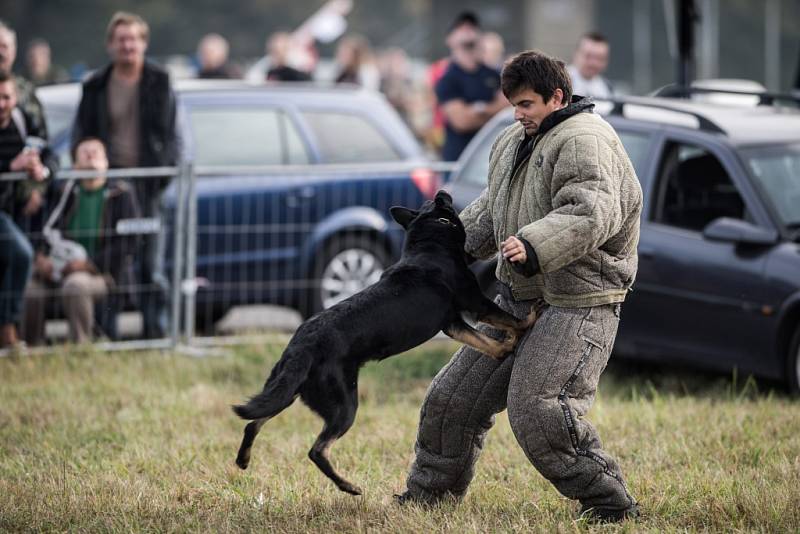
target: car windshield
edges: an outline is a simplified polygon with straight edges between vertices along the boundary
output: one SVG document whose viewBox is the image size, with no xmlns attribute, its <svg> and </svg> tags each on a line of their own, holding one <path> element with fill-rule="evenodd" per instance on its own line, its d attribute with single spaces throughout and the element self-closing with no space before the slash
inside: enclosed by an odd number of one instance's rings
<svg viewBox="0 0 800 534">
<path fill-rule="evenodd" d="M 782 225 L 788 228 L 800 228 L 800 143 L 789 145 L 753 148 L 743 151 L 745 160 L 756 182 L 765 195 L 767 200 L 773 207 Z"/>
</svg>

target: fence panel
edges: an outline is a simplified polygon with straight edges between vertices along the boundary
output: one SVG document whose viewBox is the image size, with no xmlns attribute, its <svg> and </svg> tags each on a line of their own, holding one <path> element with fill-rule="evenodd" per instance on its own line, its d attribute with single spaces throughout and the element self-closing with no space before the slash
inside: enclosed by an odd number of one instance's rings
<svg viewBox="0 0 800 534">
<path fill-rule="evenodd" d="M 188 285 L 186 316 L 196 316 L 196 325 L 187 324 L 186 337 L 193 340 L 195 325 L 198 335 L 220 335 L 220 319 L 233 308 L 239 312 L 226 320 L 226 331 L 268 328 L 289 321 L 296 325 L 299 320 L 335 303 L 376 281 L 384 269 L 399 258 L 404 236 L 403 230 L 390 219 L 389 207 L 396 205 L 417 207 L 441 185 L 441 172 L 453 170 L 453 165 L 428 165 L 421 166 L 408 164 L 302 165 L 247 167 L 216 167 L 202 166 L 195 168 L 188 203 L 189 226 L 197 227 L 195 247 L 190 236 L 187 245 L 187 269 L 197 269 L 186 278 L 195 282 Z M 271 308 L 252 308 L 264 304 L 285 307 L 300 313 L 288 319 Z"/>
<path fill-rule="evenodd" d="M 63 170 L 51 181 L 39 186 L 43 203 L 34 215 L 22 209 L 28 194 L 17 197 L 19 191 L 27 191 L 32 183 L 23 173 L 0 174 L 0 184 L 11 196 L 2 208 L 3 226 L 0 230 L 0 244 L 5 252 L 0 267 L 5 282 L 0 291 L 0 301 L 13 312 L 5 320 L 17 322 L 21 336 L 33 350 L 66 340 L 76 342 L 100 342 L 105 349 L 157 348 L 174 346 L 178 340 L 179 281 L 182 277 L 183 253 L 164 256 L 163 251 L 168 242 L 180 246 L 185 234 L 185 195 L 182 191 L 184 180 L 175 167 L 118 169 L 101 172 L 89 170 Z M 147 324 L 157 324 L 161 327 L 143 331 Z M 164 199 L 164 208 L 160 207 L 158 199 Z"/>
<path fill-rule="evenodd" d="M 68 243 L 133 239 L 137 244 L 122 253 L 131 273 L 107 287 L 107 295 L 94 298 L 95 322 L 92 339 L 106 349 L 164 348 L 193 345 L 197 347 L 232 342 L 219 334 L 296 327 L 300 319 L 332 305 L 376 281 L 384 270 L 400 256 L 404 231 L 390 219 L 389 208 L 395 205 L 417 207 L 441 185 L 441 173 L 454 170 L 453 164 L 391 165 L 376 164 L 240 167 L 196 167 L 188 164 L 175 168 L 109 170 L 107 191 L 121 189 L 113 184 L 127 183 L 133 192 L 152 190 L 147 181 L 170 176 L 170 183 L 161 195 L 162 209 L 116 221 L 110 232 L 78 230 L 79 224 L 60 221 L 61 238 Z M 50 345 L 64 339 L 65 299 L 69 299 L 60 280 L 46 280 L 38 270 L 27 286 L 19 323 L 27 334 L 31 328 L 32 294 L 37 294 L 49 337 L 30 341 Z M 93 171 L 61 171 L 42 215 L 48 219 L 64 198 L 66 211 L 75 207 L 70 198 L 81 188 L 80 181 L 98 176 Z M 27 239 L 41 253 L 51 255 L 65 249 L 45 227 L 41 216 L 39 222 L 18 220 Z M 148 297 L 164 297 L 159 309 L 167 315 L 168 326 L 162 336 L 145 335 L 142 326 Z M 147 256 L 157 235 L 157 267 L 154 277 L 143 276 Z M 230 310 L 236 310 L 223 332 L 220 321 Z M 6 173 L 0 180 L 24 180 L 19 174 Z M 109 273 L 108 265 L 95 265 L 97 274 Z M 112 254 L 103 256 L 116 264 L 123 259 Z M 57 333 L 52 320 L 61 320 L 62 332 Z M 77 285 L 85 293 L 92 288 Z"/>
</svg>

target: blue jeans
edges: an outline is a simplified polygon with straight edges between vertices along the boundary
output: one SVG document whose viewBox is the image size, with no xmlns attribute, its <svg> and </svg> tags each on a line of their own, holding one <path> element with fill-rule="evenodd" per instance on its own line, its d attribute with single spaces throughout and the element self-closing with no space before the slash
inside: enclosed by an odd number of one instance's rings
<svg viewBox="0 0 800 534">
<path fill-rule="evenodd" d="M 148 339 L 155 339 L 162 338 L 168 335 L 169 323 L 167 311 L 169 284 L 164 274 L 163 267 L 163 257 L 164 237 L 162 233 L 143 236 L 142 250 L 139 259 L 139 280 L 140 286 L 139 303 L 143 318 L 143 338 Z"/>
<path fill-rule="evenodd" d="M 0 211 L 0 325 L 17 323 L 20 317 L 24 291 L 31 273 L 34 252 L 29 240 L 20 230 L 8 214 Z"/>
</svg>

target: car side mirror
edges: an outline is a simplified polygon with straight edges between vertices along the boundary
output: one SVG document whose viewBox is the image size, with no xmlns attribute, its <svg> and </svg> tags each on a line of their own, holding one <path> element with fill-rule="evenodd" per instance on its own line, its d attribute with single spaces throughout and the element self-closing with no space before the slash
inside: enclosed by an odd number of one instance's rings
<svg viewBox="0 0 800 534">
<path fill-rule="evenodd" d="M 712 221 L 704 228 L 702 233 L 704 237 L 709 240 L 744 244 L 768 246 L 778 243 L 780 237 L 777 231 L 773 229 L 769 229 L 758 226 L 743 220 L 725 217 L 720 217 Z"/>
</svg>

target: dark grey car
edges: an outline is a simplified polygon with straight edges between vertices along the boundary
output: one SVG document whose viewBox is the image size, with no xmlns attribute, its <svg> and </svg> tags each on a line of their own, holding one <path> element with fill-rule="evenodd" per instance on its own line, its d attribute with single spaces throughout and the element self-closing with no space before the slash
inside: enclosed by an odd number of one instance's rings
<svg viewBox="0 0 800 534">
<path fill-rule="evenodd" d="M 639 252 L 640 263 L 636 283 L 626 302 L 615 351 L 626 357 L 684 363 L 726 371 L 736 369 L 768 378 L 785 380 L 795 392 L 800 381 L 800 157 L 800 112 L 795 108 L 763 105 L 747 107 L 653 97 L 628 99 L 615 105 L 599 102 L 598 107 L 618 133 L 636 169 L 645 196 Z M 475 138 L 463 154 L 449 187 L 457 204 L 463 208 L 485 187 L 489 153 L 493 139 L 514 120 L 510 111 L 496 116 Z M 493 264 L 483 267 L 484 274 L 493 272 Z"/>
</svg>

